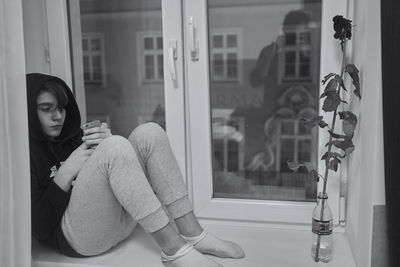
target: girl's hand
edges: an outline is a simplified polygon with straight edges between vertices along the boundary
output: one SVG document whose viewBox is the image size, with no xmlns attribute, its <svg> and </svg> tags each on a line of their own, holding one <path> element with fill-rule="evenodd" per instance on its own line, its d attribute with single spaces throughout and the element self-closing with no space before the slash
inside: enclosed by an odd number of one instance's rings
<svg viewBox="0 0 400 267">
<path fill-rule="evenodd" d="M 67 192 L 71 186 L 72 182 L 78 174 L 84 165 L 87 160 L 91 155 L 95 149 L 89 147 L 86 143 L 82 143 L 78 148 L 74 150 L 59 169 L 53 181 L 62 189 Z"/>
<path fill-rule="evenodd" d="M 95 127 L 87 129 L 84 130 L 84 135 L 81 139 L 90 147 L 95 147 L 99 144 L 106 138 L 112 135 L 107 123 L 103 122 L 100 127 Z"/>
</svg>

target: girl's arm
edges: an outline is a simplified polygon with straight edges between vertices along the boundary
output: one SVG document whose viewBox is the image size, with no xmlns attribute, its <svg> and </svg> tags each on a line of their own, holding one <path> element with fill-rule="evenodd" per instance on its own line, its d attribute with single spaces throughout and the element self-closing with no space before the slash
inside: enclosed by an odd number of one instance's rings
<svg viewBox="0 0 400 267">
<path fill-rule="evenodd" d="M 74 150 L 64 163 L 58 170 L 53 180 L 63 191 L 67 192 L 71 189 L 72 182 L 78 174 L 86 161 L 90 156 L 95 149 L 90 148 L 86 143 L 82 143 L 78 148 Z"/>
</svg>

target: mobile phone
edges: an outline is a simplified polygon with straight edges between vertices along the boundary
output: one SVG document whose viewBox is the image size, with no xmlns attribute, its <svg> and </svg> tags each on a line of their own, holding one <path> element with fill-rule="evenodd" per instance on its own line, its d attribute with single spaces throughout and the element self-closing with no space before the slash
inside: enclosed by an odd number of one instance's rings
<svg viewBox="0 0 400 267">
<path fill-rule="evenodd" d="M 84 130 L 89 129 L 95 127 L 99 127 L 101 126 L 101 122 L 99 120 L 95 120 L 95 121 L 88 122 L 84 124 L 83 123 L 82 129 Z"/>
</svg>

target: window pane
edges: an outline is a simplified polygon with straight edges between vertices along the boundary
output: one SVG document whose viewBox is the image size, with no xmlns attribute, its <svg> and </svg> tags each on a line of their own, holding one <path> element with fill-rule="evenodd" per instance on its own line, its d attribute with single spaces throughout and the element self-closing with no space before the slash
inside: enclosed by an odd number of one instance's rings
<svg viewBox="0 0 400 267">
<path fill-rule="evenodd" d="M 154 46 L 153 45 L 153 38 L 151 37 L 145 37 L 144 40 L 144 49 L 147 50 L 152 50 Z"/>
<path fill-rule="evenodd" d="M 289 135 L 293 135 L 294 133 L 294 122 L 292 121 L 281 121 L 281 134 Z"/>
<path fill-rule="evenodd" d="M 126 1 L 92 1 L 80 0 L 81 26 L 85 88 L 85 92 L 87 120 L 99 119 L 108 123 L 111 127 L 113 134 L 121 135 L 127 137 L 134 128 L 140 124 L 150 121 L 158 122 L 165 129 L 165 117 L 164 84 L 159 80 L 163 78 L 162 71 L 162 19 L 161 0 L 150 1 L 146 0 Z M 108 16 L 119 12 L 128 16 Z"/>
<path fill-rule="evenodd" d="M 299 134 L 302 135 L 310 135 L 312 130 L 312 127 L 303 123 L 304 122 L 299 122 Z"/>
<path fill-rule="evenodd" d="M 299 140 L 298 145 L 299 143 L 298 154 L 299 161 L 309 162 L 311 159 L 311 141 L 309 140 Z"/>
<path fill-rule="evenodd" d="M 216 77 L 222 77 L 223 75 L 223 55 L 221 54 L 214 54 L 213 57 L 214 58 L 213 63 L 213 76 Z"/>
<path fill-rule="evenodd" d="M 153 55 L 145 55 L 145 66 L 148 67 L 153 67 L 154 65 L 154 59 Z"/>
<path fill-rule="evenodd" d="M 163 78 L 164 74 L 163 73 L 163 56 L 162 54 L 157 56 L 158 70 L 158 76 L 159 78 Z"/>
<path fill-rule="evenodd" d="M 236 53 L 228 53 L 227 58 L 227 74 L 228 78 L 237 78 L 237 57 Z"/>
<path fill-rule="evenodd" d="M 89 50 L 88 45 L 88 39 L 83 39 L 82 42 L 82 50 L 84 51 L 88 51 Z"/>
<path fill-rule="evenodd" d="M 291 63 L 295 63 L 296 59 L 296 52 L 292 51 L 288 51 L 290 52 L 286 52 L 285 55 L 285 62 L 286 64 Z"/>
<path fill-rule="evenodd" d="M 216 48 L 222 48 L 223 46 L 223 36 L 221 35 L 217 35 L 213 36 L 213 47 Z"/>
<path fill-rule="evenodd" d="M 310 32 L 301 32 L 299 35 L 299 44 L 310 44 L 311 42 L 311 36 Z"/>
<path fill-rule="evenodd" d="M 218 1 L 208 0 L 208 20 L 210 47 L 210 90 L 212 131 L 213 159 L 213 198 L 227 198 L 302 201 L 316 201 L 316 183 L 309 179 L 307 173 L 293 173 L 287 166 L 287 161 L 301 158 L 317 160 L 318 150 L 310 145 L 317 142 L 309 130 L 305 131 L 297 122 L 299 114 L 318 113 L 319 85 L 319 57 L 321 14 L 322 0 L 313 1 L 297 0 L 283 2 L 266 0 L 252 1 L 251 5 L 245 1 L 227 0 L 222 4 Z M 317 166 L 319 162 L 312 162 Z"/>
<path fill-rule="evenodd" d="M 99 42 L 101 42 L 99 38 L 92 38 L 91 41 L 91 51 L 99 51 L 101 48 L 101 43 Z"/>
<path fill-rule="evenodd" d="M 162 37 L 157 37 L 157 49 L 162 50 L 163 48 L 163 41 Z"/>
<path fill-rule="evenodd" d="M 285 44 L 288 45 L 295 45 L 296 43 L 296 33 L 290 32 L 289 32 L 285 34 Z"/>
<path fill-rule="evenodd" d="M 237 47 L 237 36 L 235 35 L 229 34 L 231 35 L 227 35 L 227 47 Z"/>
<path fill-rule="evenodd" d="M 310 62 L 310 58 L 311 54 L 309 50 L 304 50 L 299 53 L 300 57 L 300 63 L 303 64 L 309 64 Z"/>
</svg>

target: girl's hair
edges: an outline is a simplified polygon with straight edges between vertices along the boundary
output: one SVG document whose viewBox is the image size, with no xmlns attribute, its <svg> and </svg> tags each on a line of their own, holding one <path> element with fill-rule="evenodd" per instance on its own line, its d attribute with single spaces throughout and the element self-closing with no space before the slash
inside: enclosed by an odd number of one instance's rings
<svg viewBox="0 0 400 267">
<path fill-rule="evenodd" d="M 50 80 L 45 83 L 40 91 L 43 92 L 48 92 L 52 94 L 56 98 L 59 105 L 63 107 L 66 107 L 68 103 L 68 96 L 65 90 L 67 89 L 63 85 L 56 81 Z"/>
</svg>

